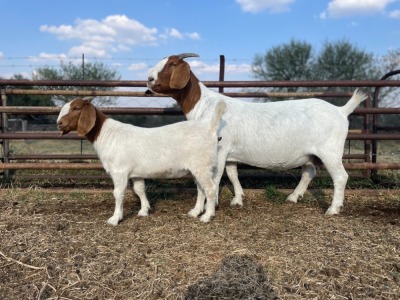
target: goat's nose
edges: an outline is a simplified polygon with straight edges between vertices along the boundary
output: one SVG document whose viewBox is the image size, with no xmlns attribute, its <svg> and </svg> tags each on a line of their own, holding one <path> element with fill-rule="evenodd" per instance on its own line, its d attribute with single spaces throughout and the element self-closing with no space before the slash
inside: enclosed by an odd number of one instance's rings
<svg viewBox="0 0 400 300">
<path fill-rule="evenodd" d="M 154 77 L 153 76 L 149 76 L 148 79 L 148 81 L 149 83 L 154 81 Z"/>
</svg>

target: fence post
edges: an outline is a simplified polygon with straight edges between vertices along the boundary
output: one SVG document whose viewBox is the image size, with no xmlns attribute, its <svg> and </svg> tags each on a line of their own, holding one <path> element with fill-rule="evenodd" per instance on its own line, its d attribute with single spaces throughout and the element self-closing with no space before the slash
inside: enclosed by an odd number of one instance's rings
<svg viewBox="0 0 400 300">
<path fill-rule="evenodd" d="M 377 158 L 378 150 L 378 140 L 373 140 L 372 143 L 372 163 L 376 163 L 378 162 Z M 374 95 L 373 104 L 375 108 L 379 108 L 379 98 L 380 86 L 376 86 L 374 91 Z M 378 117 L 375 113 L 373 116 L 373 126 L 372 131 L 374 134 L 378 133 L 379 123 Z M 385 80 L 390 77 L 396 75 L 400 74 L 400 69 L 396 70 L 394 70 L 389 72 L 382 76 L 380 80 Z M 372 176 L 376 176 L 378 172 L 378 170 L 374 169 L 371 174 Z"/>
<path fill-rule="evenodd" d="M 370 140 L 365 140 L 364 143 L 364 154 L 366 154 L 366 161 L 367 163 L 371 163 L 372 155 L 372 151 L 371 147 L 372 145 L 372 141 Z M 364 127 L 366 131 L 367 134 L 370 134 L 372 132 L 371 127 L 371 116 L 370 114 L 366 114 L 365 116 L 364 114 Z M 370 93 L 368 93 L 368 97 L 364 103 L 364 107 L 367 108 L 371 108 L 372 106 Z M 371 179 L 372 173 L 373 172 L 369 169 L 365 169 L 366 178 Z"/>
<path fill-rule="evenodd" d="M 219 77 L 219 81 L 224 81 L 225 67 L 225 59 L 224 55 L 220 55 L 220 66 Z M 224 92 L 224 88 L 220 86 L 219 89 L 219 93 L 223 93 Z"/>
<path fill-rule="evenodd" d="M 2 148 L 2 155 L 1 159 L 2 163 L 9 163 L 9 140 L 5 139 L 0 140 L 0 141 Z M 7 113 L 2 113 L 1 116 L 1 131 L 2 133 L 6 133 L 8 128 L 8 118 Z M 1 89 L 1 105 L 5 107 L 6 105 L 7 107 L 7 96 L 5 92 L 5 89 Z M 8 170 L 4 170 L 3 173 L 3 178 L 7 180 L 8 180 L 10 176 L 9 172 L 11 172 Z"/>
</svg>

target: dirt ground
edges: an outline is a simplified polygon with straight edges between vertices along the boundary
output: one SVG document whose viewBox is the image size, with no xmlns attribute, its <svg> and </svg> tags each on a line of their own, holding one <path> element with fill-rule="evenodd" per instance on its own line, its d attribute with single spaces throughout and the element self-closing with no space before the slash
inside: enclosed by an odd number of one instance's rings
<svg viewBox="0 0 400 300">
<path fill-rule="evenodd" d="M 220 205 L 212 222 L 204 224 L 185 215 L 195 203 L 195 191 L 163 192 L 149 191 L 153 209 L 150 217 L 137 217 L 138 202 L 129 192 L 126 198 L 124 220 L 114 228 L 104 222 L 112 215 L 114 202 L 111 190 L 68 190 L 18 189 L 0 189 L 0 299 L 391 299 L 399 299 L 400 291 L 400 194 L 398 190 L 374 191 L 347 191 L 344 211 L 339 216 L 329 217 L 323 214 L 330 202 L 331 194 L 324 190 L 315 191 L 298 204 L 282 203 L 266 198 L 263 191 L 247 190 L 244 208 L 229 208 L 231 194 L 226 188 L 222 190 Z"/>
</svg>

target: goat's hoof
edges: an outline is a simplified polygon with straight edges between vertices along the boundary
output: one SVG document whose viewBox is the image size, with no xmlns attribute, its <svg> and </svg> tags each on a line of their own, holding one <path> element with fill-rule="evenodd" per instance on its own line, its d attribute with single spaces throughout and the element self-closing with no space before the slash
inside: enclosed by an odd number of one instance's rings
<svg viewBox="0 0 400 300">
<path fill-rule="evenodd" d="M 230 201 L 230 206 L 233 207 L 242 207 L 243 205 L 243 203 L 242 198 L 235 198 L 237 197 L 233 198 L 231 202 Z"/>
<path fill-rule="evenodd" d="M 148 210 L 142 211 L 141 209 L 138 213 L 138 216 L 143 217 L 145 217 L 149 215 Z"/>
<path fill-rule="evenodd" d="M 340 211 L 341 207 L 331 207 L 333 206 L 329 207 L 325 214 L 328 215 L 336 215 L 340 213 Z"/>
<path fill-rule="evenodd" d="M 197 218 L 201 213 L 201 211 L 195 209 L 191 209 L 188 213 L 188 216 L 193 218 Z"/>
<path fill-rule="evenodd" d="M 114 217 L 110 217 L 107 221 L 107 224 L 114 226 L 117 226 L 120 219 L 121 218 L 116 217 L 112 216 Z"/>
<path fill-rule="evenodd" d="M 206 223 L 210 222 L 210 221 L 212 217 L 205 214 L 201 216 L 200 219 L 201 222 Z"/>
<path fill-rule="evenodd" d="M 298 196 L 295 196 L 293 193 L 289 195 L 286 199 L 286 201 L 294 203 L 297 203 L 298 199 Z"/>
</svg>

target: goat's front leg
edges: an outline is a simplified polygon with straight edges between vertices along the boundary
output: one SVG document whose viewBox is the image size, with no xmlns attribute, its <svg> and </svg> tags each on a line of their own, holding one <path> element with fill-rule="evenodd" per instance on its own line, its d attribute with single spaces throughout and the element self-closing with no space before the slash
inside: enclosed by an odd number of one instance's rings
<svg viewBox="0 0 400 300">
<path fill-rule="evenodd" d="M 107 223 L 114 226 L 118 225 L 118 223 L 123 217 L 123 201 L 128 181 L 128 177 L 126 174 L 116 173 L 112 173 L 111 175 L 114 185 L 114 190 L 113 192 L 115 200 L 115 208 L 113 216 L 108 219 Z"/>
<path fill-rule="evenodd" d="M 150 204 L 146 195 L 145 188 L 145 183 L 143 179 L 139 178 L 135 178 L 134 180 L 133 178 L 133 189 L 134 191 L 138 196 L 140 200 L 141 204 L 141 208 L 139 212 L 138 211 L 138 216 L 148 216 L 150 207 Z"/>
</svg>

